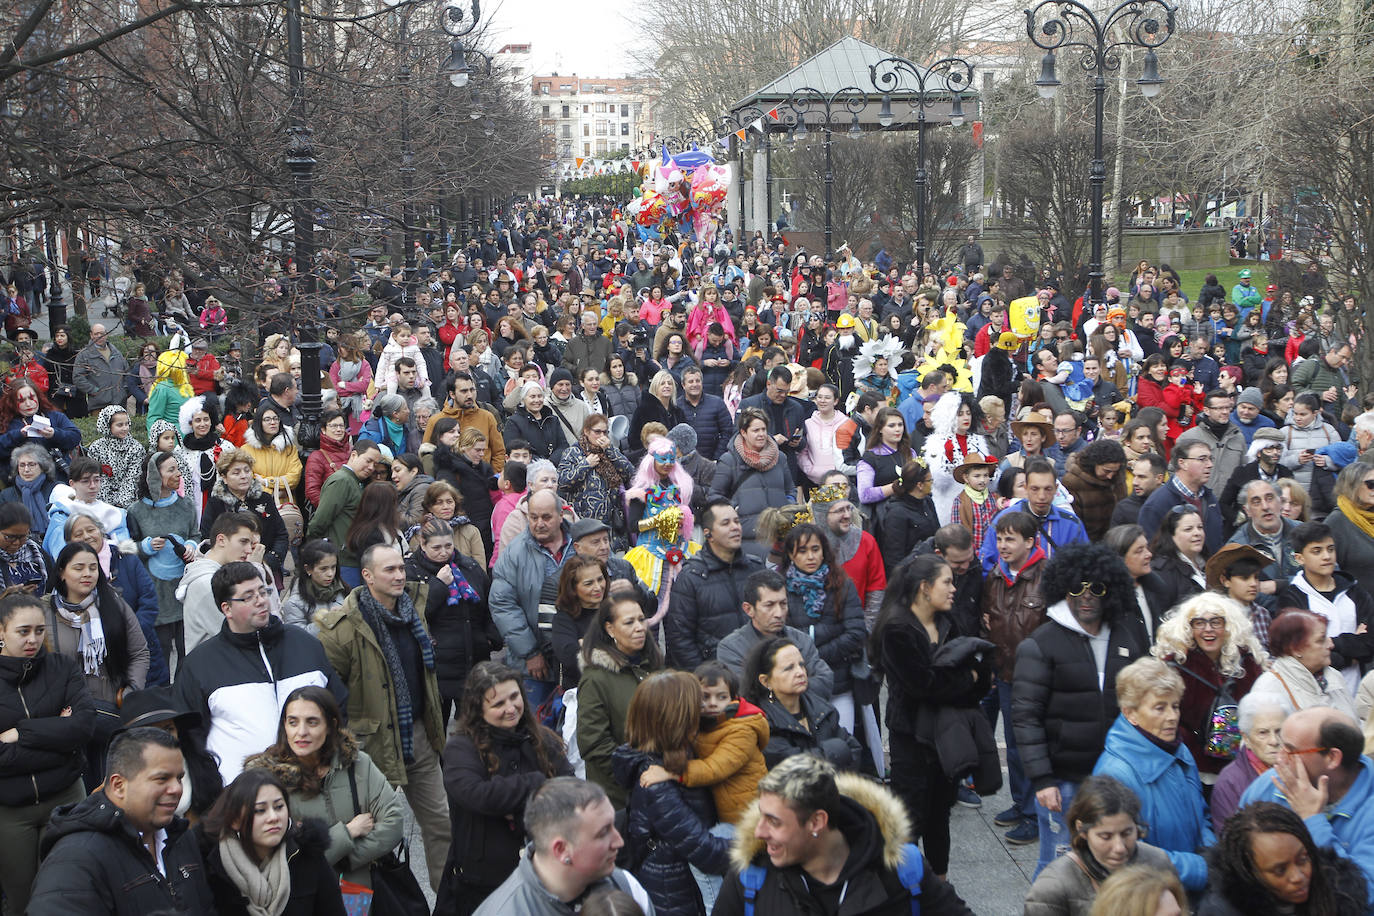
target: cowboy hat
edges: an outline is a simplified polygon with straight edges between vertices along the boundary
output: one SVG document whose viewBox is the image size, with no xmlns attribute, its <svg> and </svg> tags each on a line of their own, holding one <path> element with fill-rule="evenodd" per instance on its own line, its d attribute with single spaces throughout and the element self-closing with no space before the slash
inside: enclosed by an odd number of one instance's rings
<svg viewBox="0 0 1374 916">
<path fill-rule="evenodd" d="M 1263 567 L 1274 563 L 1273 558 L 1249 545 L 1239 544 L 1227 544 L 1218 550 L 1205 564 L 1205 572 L 1206 582 L 1209 589 L 1220 590 L 1224 588 L 1221 579 L 1237 561 L 1249 559 L 1254 560 Z"/>
<path fill-rule="evenodd" d="M 968 472 L 972 470 L 982 468 L 995 473 L 998 466 L 998 461 L 995 457 L 987 456 L 977 453 L 971 453 L 966 458 L 964 462 L 953 469 L 952 476 L 959 483 L 964 483 Z"/>
<path fill-rule="evenodd" d="M 1029 411 L 1024 419 L 1012 422 L 1011 426 L 1013 435 L 1018 439 L 1022 438 L 1023 431 L 1028 427 L 1033 426 L 1041 428 L 1042 432 L 1053 429 L 1053 420 L 1046 412 Z"/>
</svg>

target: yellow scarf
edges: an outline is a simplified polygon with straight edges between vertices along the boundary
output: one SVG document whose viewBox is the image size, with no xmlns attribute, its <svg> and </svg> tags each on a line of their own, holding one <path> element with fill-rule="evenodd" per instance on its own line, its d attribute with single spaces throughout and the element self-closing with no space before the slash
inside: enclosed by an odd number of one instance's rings
<svg viewBox="0 0 1374 916">
<path fill-rule="evenodd" d="M 1374 511 L 1362 509 L 1350 498 L 1342 496 L 1338 498 L 1338 508 L 1344 516 L 1367 536 L 1374 538 Z"/>
<path fill-rule="evenodd" d="M 989 494 L 989 490 L 976 490 L 965 483 L 964 492 L 975 504 L 981 505 L 987 498 Z"/>
</svg>

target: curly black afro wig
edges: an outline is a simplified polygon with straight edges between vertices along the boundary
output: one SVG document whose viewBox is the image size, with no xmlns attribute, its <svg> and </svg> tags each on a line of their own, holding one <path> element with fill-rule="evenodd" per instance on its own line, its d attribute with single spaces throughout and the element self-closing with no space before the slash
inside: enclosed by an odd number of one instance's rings
<svg viewBox="0 0 1374 916">
<path fill-rule="evenodd" d="M 1102 544 L 1073 543 L 1056 550 L 1048 562 L 1041 580 L 1041 594 L 1048 606 L 1065 600 L 1069 592 L 1085 582 L 1102 584 L 1107 591 L 1103 599 L 1104 617 L 1109 622 L 1137 617 L 1140 613 L 1136 599 L 1136 584 L 1121 558 L 1110 548 Z"/>
</svg>

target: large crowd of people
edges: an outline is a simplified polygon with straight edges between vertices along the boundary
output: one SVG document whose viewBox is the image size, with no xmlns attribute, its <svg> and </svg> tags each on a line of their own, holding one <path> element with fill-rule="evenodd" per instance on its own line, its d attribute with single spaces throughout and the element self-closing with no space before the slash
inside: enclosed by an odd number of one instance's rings
<svg viewBox="0 0 1374 916">
<path fill-rule="evenodd" d="M 420 891 L 401 845 L 409 805 L 439 915 L 454 914 L 965 914 L 981 910 L 978 883 L 951 884 L 951 812 L 1008 790 L 1011 805 L 993 817 L 1009 845 L 1039 846 L 1026 914 L 1374 914 L 1374 452 L 1374 404 L 1351 364 L 1364 314 L 1313 266 L 1299 289 L 1261 288 L 1247 269 L 1229 291 L 1210 276 L 1194 302 L 1172 269 L 1143 261 L 1095 301 L 1084 277 L 985 257 L 972 238 L 944 268 L 842 249 L 818 256 L 765 236 L 707 247 L 639 238 L 611 201 L 519 202 L 454 255 L 367 277 L 347 259 L 325 251 L 309 274 L 263 259 L 252 325 L 234 326 L 204 281 L 141 259 L 124 330 L 147 341 L 133 362 L 99 322 L 84 343 L 60 326 L 46 343 L 20 325 L 0 412 L 0 886 L 10 914 L 337 914 L 370 895 L 376 914 Z M 299 343 L 320 342 L 320 378 L 304 377 Z M 29 316 L 39 304 L 11 285 L 4 301 Z"/>
</svg>

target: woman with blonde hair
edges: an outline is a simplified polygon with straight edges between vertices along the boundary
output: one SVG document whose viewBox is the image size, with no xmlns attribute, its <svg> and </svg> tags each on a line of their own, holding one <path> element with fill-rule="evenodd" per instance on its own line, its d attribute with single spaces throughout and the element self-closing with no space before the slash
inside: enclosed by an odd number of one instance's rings
<svg viewBox="0 0 1374 916">
<path fill-rule="evenodd" d="M 290 339 L 288 335 L 277 333 L 268 336 L 263 344 L 262 356 L 260 360 L 260 365 L 270 365 L 274 372 L 290 372 L 290 360 L 293 355 L 299 357 L 299 351 L 292 347 Z"/>
<path fill-rule="evenodd" d="M 195 394 L 187 376 L 185 352 L 169 350 L 158 356 L 157 371 L 147 404 L 147 422 L 150 426 L 156 420 L 164 420 L 174 426 L 179 426 L 181 406 Z"/>
<path fill-rule="evenodd" d="M 1303 523 L 1311 521 L 1310 499 L 1308 493 L 1294 479 L 1280 479 L 1276 485 L 1281 499 L 1281 512 L 1284 518 Z"/>
<path fill-rule="evenodd" d="M 1156 658 L 1139 658 L 1118 673 L 1115 686 L 1120 714 L 1107 733 L 1104 751 L 1094 767 L 1094 773 L 1112 776 L 1134 792 L 1141 802 L 1142 821 L 1150 826 L 1151 842 L 1167 853 L 1186 888 L 1199 892 L 1206 886 L 1207 868 L 1203 850 L 1215 844 L 1215 835 L 1207 813 L 1201 783 L 1192 754 L 1179 737 L 1180 707 L 1185 688 L 1182 676 L 1175 669 Z"/>
<path fill-rule="evenodd" d="M 1172 872 L 1143 865 L 1128 866 L 1113 874 L 1102 883 L 1091 911 L 1091 916 L 1182 916 L 1189 913 L 1187 898 L 1178 876 Z"/>
<path fill-rule="evenodd" d="M 661 368 L 652 378 L 647 389 L 647 395 L 641 399 L 631 420 L 627 441 L 632 445 L 630 457 L 631 461 L 638 461 L 644 453 L 641 449 L 633 448 L 633 444 L 641 441 L 642 429 L 646 423 L 661 422 L 668 430 L 685 421 L 684 415 L 675 402 L 677 391 L 677 381 L 669 371 Z"/>
<path fill-rule="evenodd" d="M 1239 700 L 1248 693 L 1268 663 L 1268 655 L 1260 643 L 1244 608 L 1231 598 L 1209 590 L 1185 600 L 1156 630 L 1153 655 L 1169 664 L 1183 676 L 1184 690 L 1180 708 L 1179 737 L 1193 755 L 1203 784 L 1214 785 L 1220 772 L 1237 755 L 1242 737 L 1239 727 Z"/>
</svg>

